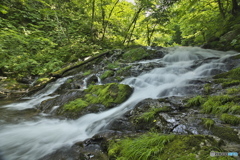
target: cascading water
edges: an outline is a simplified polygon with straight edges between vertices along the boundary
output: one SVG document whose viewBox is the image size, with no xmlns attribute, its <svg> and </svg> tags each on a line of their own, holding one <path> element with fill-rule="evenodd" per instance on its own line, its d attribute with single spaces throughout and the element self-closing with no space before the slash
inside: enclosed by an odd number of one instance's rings
<svg viewBox="0 0 240 160">
<path fill-rule="evenodd" d="M 20 110 L 26 109 L 28 108 L 32 108 L 37 105 L 41 103 L 42 101 L 59 96 L 57 95 L 52 95 L 51 97 L 51 94 L 55 92 L 66 80 L 72 77 L 73 76 L 68 76 L 70 77 L 65 77 L 61 79 L 59 79 L 55 82 L 49 84 L 42 90 L 38 92 L 32 96 L 25 99 L 30 99 L 30 100 L 20 103 L 15 103 L 3 106 L 2 107 L 11 109 Z"/>
<path fill-rule="evenodd" d="M 184 88 L 189 86 L 189 81 L 210 76 L 213 70 L 224 71 L 226 70 L 224 63 L 221 62 L 226 56 L 226 52 L 222 52 L 210 50 L 205 50 L 193 47 L 191 48 L 183 47 L 178 49 L 174 48 L 167 49 L 170 52 L 161 59 L 147 61 L 138 63 L 148 63 L 153 62 L 158 63 L 162 63 L 165 67 L 156 68 L 149 72 L 136 77 L 127 78 L 121 83 L 130 85 L 134 88 L 134 92 L 128 100 L 120 105 L 112 109 L 96 114 L 88 114 L 76 120 L 64 120 L 41 118 L 35 121 L 27 121 L 16 124 L 10 124 L 2 126 L 0 130 L 0 150 L 6 159 L 7 160 L 13 160 L 17 159 L 22 160 L 38 159 L 54 151 L 63 146 L 72 146 L 75 142 L 84 140 L 91 137 L 105 128 L 112 120 L 120 117 L 127 111 L 133 108 L 137 103 L 146 98 L 156 98 L 174 96 L 185 96 L 187 93 Z M 34 107 L 36 104 L 41 102 L 44 98 L 50 94 L 48 88 L 44 93 L 38 94 L 32 97 L 32 100 L 22 103 L 16 103 L 5 106 L 4 107 L 15 109 L 22 109 Z M 211 61 L 207 63 L 203 63 L 197 67 L 193 67 L 198 61 L 204 59 L 211 59 Z M 63 83 L 68 77 L 58 80 Z M 35 97 L 41 97 L 41 100 L 36 100 Z M 52 87 L 56 89 L 60 85 Z M 36 103 L 32 103 L 32 101 L 37 101 Z"/>
</svg>

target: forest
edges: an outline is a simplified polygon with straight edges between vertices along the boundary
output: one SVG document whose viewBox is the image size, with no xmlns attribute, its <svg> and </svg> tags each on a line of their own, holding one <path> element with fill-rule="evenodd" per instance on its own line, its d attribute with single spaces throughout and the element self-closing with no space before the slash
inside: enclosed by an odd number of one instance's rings
<svg viewBox="0 0 240 160">
<path fill-rule="evenodd" d="M 0 133 L 0 160 L 53 160 L 57 159 L 92 160 L 235 160 L 240 154 L 240 24 L 240 0 L 0 0 Z M 226 156 L 218 157 L 222 152 Z"/>
<path fill-rule="evenodd" d="M 11 77 L 18 78 L 40 76 L 47 75 L 69 64 L 84 60 L 84 58 L 101 53 L 114 48 L 123 48 L 140 45 L 145 46 L 160 46 L 164 47 L 180 45 L 187 46 L 202 46 L 209 48 L 223 50 L 240 50 L 240 31 L 239 0 L 136 0 L 131 2 L 126 0 L 19 0 L 1 0 L 0 5 L 0 57 L 1 61 L 0 66 L 0 76 Z"/>
</svg>

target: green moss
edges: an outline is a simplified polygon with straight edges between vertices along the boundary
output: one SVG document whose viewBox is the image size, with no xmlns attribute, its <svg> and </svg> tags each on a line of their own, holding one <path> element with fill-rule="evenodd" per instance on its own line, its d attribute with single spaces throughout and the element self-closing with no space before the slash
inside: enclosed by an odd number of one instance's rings
<svg viewBox="0 0 240 160">
<path fill-rule="evenodd" d="M 108 153 L 110 157 L 111 158 L 119 160 L 157 160 L 161 157 L 158 156 L 163 152 L 164 148 L 165 145 L 169 143 L 173 140 L 175 136 L 173 135 L 161 135 L 157 133 L 147 133 L 137 138 L 129 139 L 131 138 L 126 138 L 117 142 L 117 143 L 114 142 L 110 143 Z"/>
<path fill-rule="evenodd" d="M 163 106 L 165 107 L 155 108 L 151 108 L 147 111 L 136 117 L 135 121 L 137 122 L 141 121 L 142 122 L 153 122 L 156 115 L 160 112 L 167 112 L 171 111 L 171 107 L 167 106 Z"/>
<path fill-rule="evenodd" d="M 92 104 L 102 104 L 106 106 L 107 107 L 111 107 L 115 104 L 120 104 L 126 100 L 130 96 L 132 92 L 132 88 L 127 85 L 114 83 L 109 83 L 111 84 L 101 85 L 93 85 L 88 88 L 89 89 L 84 90 L 85 94 L 86 95 L 82 98 L 79 98 L 75 100 L 71 101 L 63 106 L 64 111 L 69 111 L 71 112 L 80 111 L 86 107 Z"/>
<path fill-rule="evenodd" d="M 42 77 L 44 78 L 40 78 L 37 80 L 35 85 L 40 85 L 38 84 L 42 85 L 47 83 L 51 81 L 52 79 L 53 78 Z"/>
<path fill-rule="evenodd" d="M 210 94 L 212 90 L 211 85 L 212 84 L 205 84 L 204 87 L 204 93 L 206 94 Z"/>
<path fill-rule="evenodd" d="M 236 114 L 240 114 L 240 105 L 234 105 L 232 106 L 231 106 L 230 110 L 229 108 L 229 113 Z"/>
<path fill-rule="evenodd" d="M 124 60 L 128 62 L 132 62 L 144 59 L 144 58 L 148 57 L 148 54 L 145 49 L 141 48 L 141 47 L 133 49 L 132 49 L 124 53 L 122 57 L 123 59 Z"/>
<path fill-rule="evenodd" d="M 239 134 L 235 131 L 233 131 L 235 130 L 229 127 L 220 127 L 215 125 L 215 126 L 212 127 L 211 130 L 213 134 L 214 135 L 224 140 L 230 141 L 231 142 L 240 143 L 240 140 L 237 134 Z"/>
<path fill-rule="evenodd" d="M 85 100 L 90 103 L 93 104 L 102 104 L 106 106 L 106 107 L 110 107 L 114 104 L 119 104 L 123 102 L 130 96 L 132 92 L 132 88 L 127 85 L 122 84 L 110 83 L 109 84 L 103 85 L 95 85 L 91 86 L 87 89 L 84 91 L 88 94 L 85 95 Z"/>
<path fill-rule="evenodd" d="M 214 126 L 215 122 L 214 120 L 207 118 L 202 118 L 202 120 L 204 127 L 205 127 L 209 129 Z"/>
<path fill-rule="evenodd" d="M 118 76 L 117 76 L 114 78 L 118 81 L 121 81 L 125 78 Z"/>
<path fill-rule="evenodd" d="M 172 142 L 167 144 L 164 149 L 164 152 L 160 155 L 161 159 L 179 160 L 180 159 L 184 160 L 184 158 L 188 159 L 188 158 L 196 160 L 199 159 L 207 159 L 210 157 L 210 153 L 211 151 L 215 151 L 219 147 L 217 142 L 212 138 L 207 136 L 199 135 L 191 135 L 185 136 L 179 135 L 175 137 L 175 138 Z"/>
<path fill-rule="evenodd" d="M 77 66 L 81 64 L 82 63 L 84 62 L 81 61 L 79 62 L 77 62 L 73 64 L 69 64 L 69 65 L 56 71 L 51 73 L 51 75 L 55 76 L 59 75 L 63 75 L 61 74 L 63 73 L 67 70 L 75 66 Z"/>
<path fill-rule="evenodd" d="M 83 76 L 87 76 L 91 74 L 92 72 L 93 71 L 89 70 L 85 72 L 84 71 Z"/>
<path fill-rule="evenodd" d="M 70 102 L 64 105 L 64 107 L 63 107 L 65 111 L 78 111 L 83 109 L 89 105 L 89 103 L 81 99 L 77 99 L 75 100 Z"/>
<path fill-rule="evenodd" d="M 114 72 L 110 70 L 108 70 L 104 72 L 100 77 L 102 80 L 106 79 L 106 78 L 114 75 Z"/>
<path fill-rule="evenodd" d="M 126 72 L 131 69 L 132 66 L 128 66 L 123 68 L 122 68 L 117 71 L 117 74 L 120 75 L 125 75 Z"/>
<path fill-rule="evenodd" d="M 215 76 L 214 77 L 215 81 L 213 82 L 217 83 L 221 83 L 223 87 L 227 87 L 236 85 L 240 84 L 240 67 L 233 69 L 227 72 L 219 74 Z"/>
<path fill-rule="evenodd" d="M 240 87 L 236 87 L 238 88 L 230 88 L 226 89 L 227 94 L 231 94 L 229 95 L 234 94 L 240 93 Z"/>
<path fill-rule="evenodd" d="M 232 86 L 239 85 L 240 84 L 240 80 L 230 80 L 232 81 L 227 81 L 222 83 L 222 87 L 224 88 Z"/>
<path fill-rule="evenodd" d="M 189 107 L 193 107 L 202 105 L 206 100 L 206 99 L 201 96 L 198 96 L 194 97 L 188 100 L 186 106 Z"/>
<path fill-rule="evenodd" d="M 0 82 L 0 86 L 6 89 L 12 90 L 16 90 L 25 89 L 29 88 L 29 85 L 20 83 L 18 82 L 14 79 L 6 78 L 8 79 L 1 80 Z"/>
<path fill-rule="evenodd" d="M 119 68 L 120 67 L 118 63 L 117 62 L 115 63 L 109 63 L 107 66 L 108 69 L 112 69 Z"/>
<path fill-rule="evenodd" d="M 211 151 L 219 152 L 225 152 L 219 148 L 219 143 L 213 138 L 208 136 L 200 135 L 162 135 L 155 133 L 148 133 L 135 138 L 125 138 L 117 142 L 111 141 L 108 149 L 108 153 L 111 159 L 124 160 L 179 160 L 196 160 L 201 159 L 216 160 L 216 157 L 209 157 Z M 226 160 L 226 157 L 217 157 L 218 159 Z M 228 156 L 227 159 L 235 159 Z"/>
<path fill-rule="evenodd" d="M 205 113 L 211 113 L 215 114 L 222 113 L 227 113 L 231 107 L 232 106 L 234 105 L 233 99 L 234 98 L 228 95 L 218 95 L 216 96 L 209 96 L 207 100 L 203 105 L 202 103 L 202 112 Z"/>
<path fill-rule="evenodd" d="M 228 124 L 235 125 L 236 125 L 240 124 L 240 118 L 236 116 L 228 114 L 222 114 L 220 118 L 221 120 Z"/>
</svg>

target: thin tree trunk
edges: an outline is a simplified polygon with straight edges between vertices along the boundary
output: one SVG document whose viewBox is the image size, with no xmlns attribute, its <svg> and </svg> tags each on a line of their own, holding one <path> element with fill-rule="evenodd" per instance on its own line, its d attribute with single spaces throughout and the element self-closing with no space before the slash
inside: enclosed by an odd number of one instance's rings
<svg viewBox="0 0 240 160">
<path fill-rule="evenodd" d="M 103 5 L 103 0 L 101 0 L 101 6 L 102 20 L 102 28 L 106 27 L 105 26 L 105 11 Z"/>
<path fill-rule="evenodd" d="M 133 25 L 133 27 L 130 34 L 127 45 L 128 46 L 130 42 L 134 31 L 136 26 L 136 20 Z"/>
<path fill-rule="evenodd" d="M 222 4 L 221 0 L 216 0 L 218 1 L 218 5 L 220 13 L 223 18 L 224 20 L 225 18 L 225 14 L 223 6 L 223 2 Z"/>
<path fill-rule="evenodd" d="M 95 16 L 95 0 L 92 0 L 92 14 L 91 27 L 91 35 L 93 41 L 94 39 L 93 27 Z"/>
<path fill-rule="evenodd" d="M 111 10 L 108 17 L 108 20 L 105 25 L 103 29 L 102 42 L 104 40 L 106 31 L 109 23 L 109 19 L 111 18 L 113 11 L 118 3 L 119 3 L 120 0 L 117 0 Z"/>
<path fill-rule="evenodd" d="M 150 47 L 152 37 L 154 32 L 155 32 L 155 29 L 157 25 L 157 23 L 156 23 L 153 28 L 149 38 L 149 44 L 148 44 Z"/>
<path fill-rule="evenodd" d="M 237 0 L 232 0 L 232 15 L 236 16 L 239 11 L 239 8 Z"/>
<path fill-rule="evenodd" d="M 134 22 L 135 24 L 137 20 L 139 15 L 143 8 L 142 7 L 140 8 L 139 9 L 136 13 L 133 19 L 126 32 L 125 38 L 124 39 L 122 43 L 123 45 L 125 43 L 128 37 L 128 34 L 132 26 L 133 24 L 134 26 Z M 132 31 L 133 33 L 133 30 Z"/>
<path fill-rule="evenodd" d="M 150 45 L 150 29 L 148 23 L 147 25 L 147 43 L 149 47 Z"/>
</svg>

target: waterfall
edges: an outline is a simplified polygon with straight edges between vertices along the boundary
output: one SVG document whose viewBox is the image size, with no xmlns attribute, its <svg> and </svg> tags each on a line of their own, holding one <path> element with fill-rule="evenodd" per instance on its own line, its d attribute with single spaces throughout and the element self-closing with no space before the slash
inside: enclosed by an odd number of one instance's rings
<svg viewBox="0 0 240 160">
<path fill-rule="evenodd" d="M 121 117 L 126 112 L 134 107 L 137 103 L 146 98 L 157 98 L 173 96 L 184 96 L 187 94 L 184 88 L 190 85 L 188 81 L 207 77 L 212 75 L 212 70 L 227 71 L 223 62 L 222 64 L 222 59 L 226 58 L 226 52 L 215 51 L 211 50 L 206 50 L 195 47 L 184 47 L 180 48 L 168 48 L 169 53 L 165 55 L 162 59 L 152 60 L 155 62 L 164 64 L 164 67 L 154 69 L 144 74 L 142 74 L 136 77 L 131 77 L 124 80 L 120 83 L 129 85 L 134 88 L 134 92 L 128 100 L 114 108 L 97 114 L 88 114 L 81 117 L 76 120 L 70 120 L 48 119 L 44 117 L 34 121 L 27 121 L 16 124 L 10 124 L 1 126 L 0 133 L 0 150 L 6 159 L 7 160 L 23 160 L 38 159 L 46 155 L 51 153 L 61 147 L 73 145 L 75 142 L 84 140 L 91 137 L 101 131 L 114 119 Z M 66 77 L 58 80 L 56 83 L 52 84 L 40 92 L 32 96 L 31 100 L 21 103 L 14 103 L 3 107 L 14 109 L 23 109 L 30 108 L 46 98 L 52 97 L 48 96 L 55 91 L 57 87 L 66 81 L 70 77 Z M 203 59 L 211 59 L 209 63 L 204 63 L 195 68 L 192 67 L 194 64 Z M 143 61 L 137 63 L 147 63 L 152 61 Z"/>
<path fill-rule="evenodd" d="M 43 89 L 36 93 L 32 96 L 27 98 L 27 99 L 31 99 L 21 103 L 15 103 L 3 106 L 1 107 L 5 108 L 18 110 L 22 110 L 35 107 L 35 106 L 39 104 L 43 101 L 57 96 L 59 95 L 50 95 L 52 94 L 68 79 L 72 77 L 73 76 L 70 76 L 66 77 L 59 79 L 55 82 L 50 83 Z"/>
</svg>

